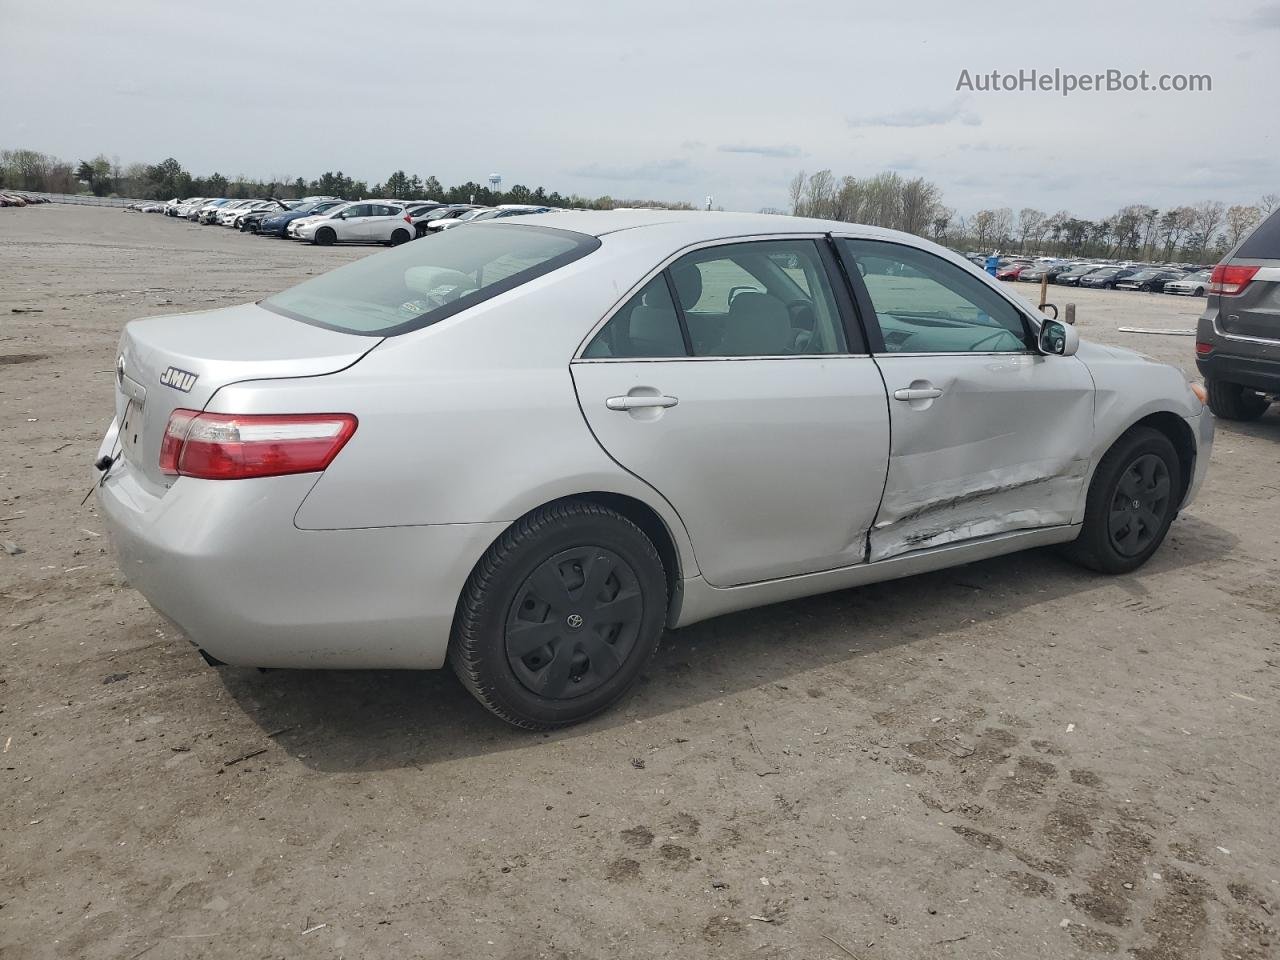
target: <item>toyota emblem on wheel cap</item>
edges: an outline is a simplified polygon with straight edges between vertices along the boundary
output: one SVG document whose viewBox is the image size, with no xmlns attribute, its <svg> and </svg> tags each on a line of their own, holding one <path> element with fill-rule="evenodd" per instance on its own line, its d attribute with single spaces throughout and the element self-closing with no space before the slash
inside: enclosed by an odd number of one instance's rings
<svg viewBox="0 0 1280 960">
<path fill-rule="evenodd" d="M 566 622 L 569 627 L 573 629 L 578 629 L 583 625 L 584 619 L 581 615 L 574 613 L 576 614 L 571 614 L 566 618 Z"/>
</svg>

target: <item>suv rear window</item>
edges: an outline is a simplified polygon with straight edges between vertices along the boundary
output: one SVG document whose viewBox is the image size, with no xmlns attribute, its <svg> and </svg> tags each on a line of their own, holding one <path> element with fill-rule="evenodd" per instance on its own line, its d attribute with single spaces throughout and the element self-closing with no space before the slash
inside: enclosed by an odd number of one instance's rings
<svg viewBox="0 0 1280 960">
<path fill-rule="evenodd" d="M 1280 259 L 1280 209 L 1277 209 L 1248 236 L 1234 255 L 1235 258 L 1258 259 Z"/>
<path fill-rule="evenodd" d="M 263 308 L 310 324 L 357 335 L 392 336 L 425 327 L 571 263 L 597 249 L 601 242 L 595 237 L 561 229 L 527 225 L 491 223 L 450 230 L 409 242 L 385 253 L 370 256 L 317 277 L 261 301 Z"/>
</svg>

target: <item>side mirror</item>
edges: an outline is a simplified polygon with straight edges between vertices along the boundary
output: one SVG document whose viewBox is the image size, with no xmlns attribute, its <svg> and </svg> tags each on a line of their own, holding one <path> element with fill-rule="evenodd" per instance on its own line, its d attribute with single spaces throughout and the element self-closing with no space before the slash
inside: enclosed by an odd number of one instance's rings
<svg viewBox="0 0 1280 960">
<path fill-rule="evenodd" d="M 1079 335 L 1075 328 L 1057 320 L 1045 318 L 1042 322 L 1038 338 L 1038 347 L 1040 352 L 1046 355 L 1071 356 L 1076 354 L 1079 344 Z"/>
</svg>

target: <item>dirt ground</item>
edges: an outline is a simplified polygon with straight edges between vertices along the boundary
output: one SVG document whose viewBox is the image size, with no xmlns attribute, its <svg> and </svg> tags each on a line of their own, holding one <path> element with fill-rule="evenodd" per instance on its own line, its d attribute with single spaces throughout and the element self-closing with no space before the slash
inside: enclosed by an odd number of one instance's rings
<svg viewBox="0 0 1280 960">
<path fill-rule="evenodd" d="M 1040 551 L 721 618 L 669 635 L 639 691 L 620 708 L 584 726 L 548 736 L 515 732 L 482 711 L 448 674 L 213 670 L 122 581 L 87 493 L 92 456 L 110 417 L 115 343 L 127 319 L 253 300 L 371 249 L 316 248 L 124 211 L 45 206 L 0 211 L 0 536 L 24 552 L 0 557 L 0 956 L 7 958 L 363 957 L 444 958 L 1004 958 L 1126 956 L 1147 960 L 1280 957 L 1280 712 L 1280 411 L 1250 426 L 1221 423 L 1207 485 L 1152 562 L 1135 576 L 1103 579 Z M 1145 351 L 1194 372 L 1191 338 L 1118 334 L 1118 325 L 1192 328 L 1202 300 L 1052 288 L 1054 301 L 1077 301 L 1083 335 Z"/>
</svg>

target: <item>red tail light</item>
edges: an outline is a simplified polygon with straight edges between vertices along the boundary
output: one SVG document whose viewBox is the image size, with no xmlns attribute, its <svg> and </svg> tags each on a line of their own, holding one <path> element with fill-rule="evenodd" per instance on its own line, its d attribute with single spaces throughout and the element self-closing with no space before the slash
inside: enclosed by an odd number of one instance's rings
<svg viewBox="0 0 1280 960">
<path fill-rule="evenodd" d="M 1205 356 L 1209 354 L 1213 351 L 1213 344 L 1206 342 L 1196 342 L 1196 355 Z"/>
<path fill-rule="evenodd" d="M 1249 284 L 1260 268 L 1256 266 L 1218 264 L 1213 270 L 1210 280 L 1209 293 L 1214 294 L 1232 296 L 1240 294 Z"/>
<path fill-rule="evenodd" d="M 349 414 L 233 415 L 178 409 L 171 414 L 161 446 L 160 466 L 163 473 L 207 479 L 238 479 L 324 471 L 355 432 L 358 420 Z"/>
<path fill-rule="evenodd" d="M 410 215 L 406 214 L 403 218 L 405 222 L 412 225 L 413 221 Z"/>
</svg>

